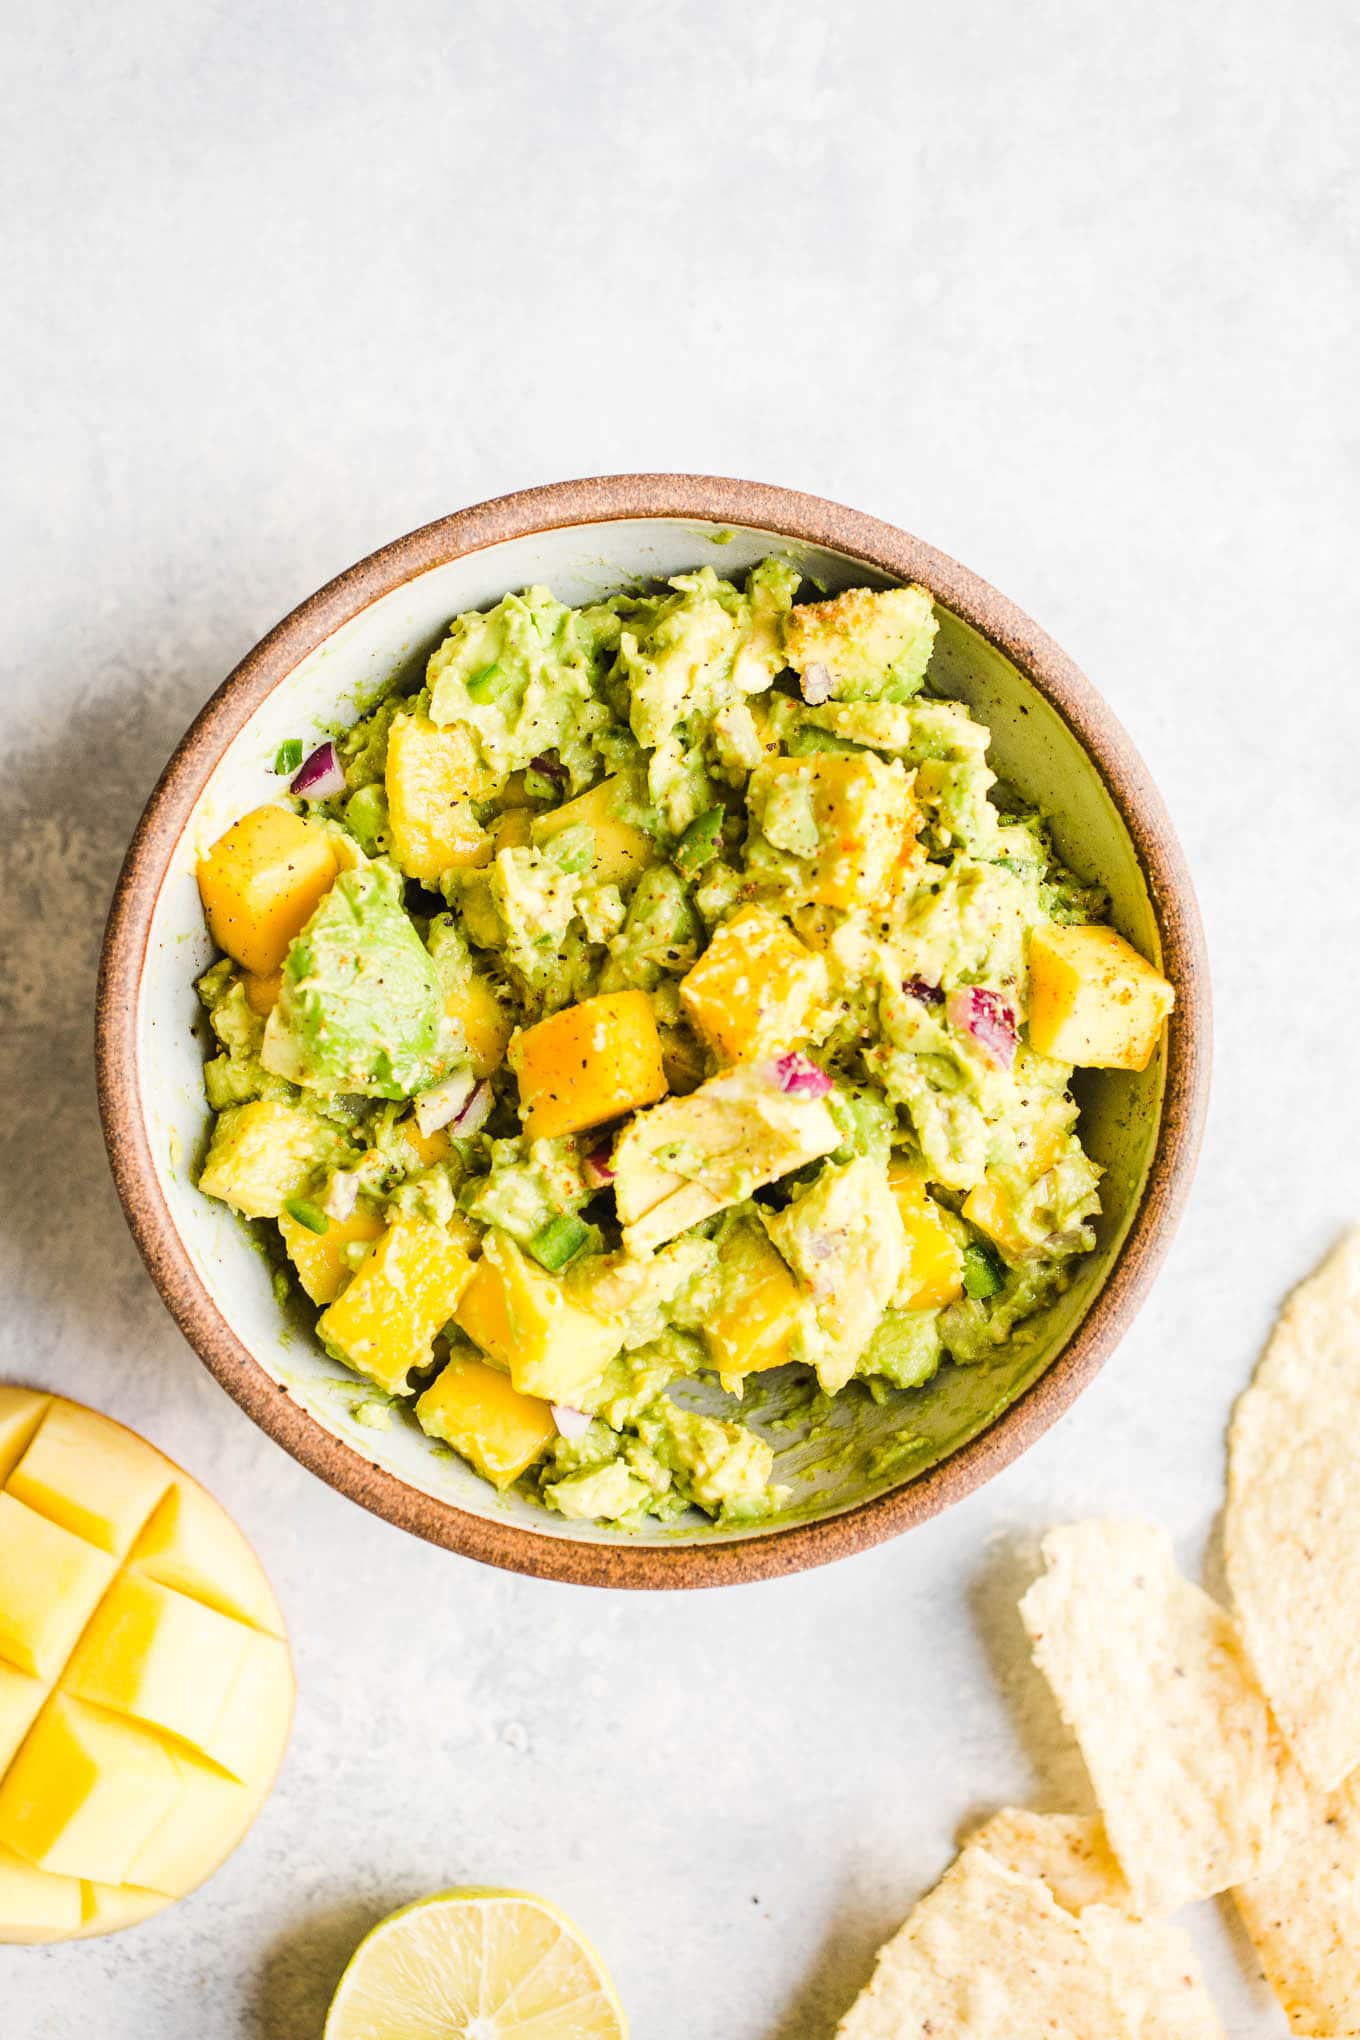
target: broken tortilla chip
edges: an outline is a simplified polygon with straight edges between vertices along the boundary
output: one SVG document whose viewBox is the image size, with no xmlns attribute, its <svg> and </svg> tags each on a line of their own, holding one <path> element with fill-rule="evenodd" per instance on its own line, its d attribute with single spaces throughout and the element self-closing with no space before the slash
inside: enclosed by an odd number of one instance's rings
<svg viewBox="0 0 1360 2040">
<path fill-rule="evenodd" d="M 1043 1881 L 1061 1907 L 1077 1913 L 1092 1905 L 1103 1905 L 1133 1916 L 1135 1912 L 1132 1894 L 1097 1816 L 1049 1814 L 1005 1807 L 967 1837 L 967 1846 L 982 1848 L 1009 1871 Z"/>
<path fill-rule="evenodd" d="M 1357 1226 L 1290 1297 L 1232 1421 L 1229 1452 L 1229 1490 L 1224 1536 L 1227 1575 L 1243 1642 L 1280 1726 L 1304 1773 L 1321 1793 L 1331 1793 L 1360 1766 L 1360 1485 L 1354 1460 L 1360 1432 L 1360 1231 Z"/>
<path fill-rule="evenodd" d="M 1308 1793 L 1252 1673 L 1229 1617 L 1212 1599 L 1177 1573 L 1167 1533 L 1148 1523 L 1094 1521 L 1061 1528 L 1043 1539 L 1046 1571 L 1019 1604 L 1036 1659 L 1082 1752 L 1110 1842 L 1140 1913 L 1159 1914 L 1241 1883 L 1270 1867 L 1309 1819 Z"/>
<path fill-rule="evenodd" d="M 1360 1776 L 1358 1772 L 1326 1805 L 1324 1815 L 1288 1852 L 1274 1870 L 1235 1891 L 1233 1896 L 1269 1982 L 1285 2012 L 1291 2033 L 1314 2040 L 1336 2040 L 1360 2034 Z"/>
<path fill-rule="evenodd" d="M 947 2036 L 953 2040 L 1015 2040 L 1016 2035 L 1044 2035 L 1046 2040 L 1129 2040 L 1110 1973 L 1076 1917 L 1059 1906 L 1043 1882 L 1008 1871 L 983 1850 L 968 1846 L 880 1954 L 870 1983 L 837 2029 L 837 2040 L 925 2040 L 925 2036 Z"/>
</svg>

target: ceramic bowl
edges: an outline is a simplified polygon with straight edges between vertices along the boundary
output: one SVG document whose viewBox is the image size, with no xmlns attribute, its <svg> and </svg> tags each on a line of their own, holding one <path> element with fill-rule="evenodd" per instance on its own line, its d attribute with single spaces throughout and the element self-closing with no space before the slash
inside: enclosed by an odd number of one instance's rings
<svg viewBox="0 0 1360 2040">
<path fill-rule="evenodd" d="M 828 1561 L 908 1529 L 979 1486 L 1033 1442 L 1071 1403 L 1109 1355 L 1146 1293 L 1176 1225 L 1194 1167 L 1209 1080 L 1208 974 L 1192 885 L 1166 811 L 1126 733 L 1073 663 L 1015 607 L 969 571 L 907 533 L 822 499 L 736 480 L 664 475 L 611 477 L 534 489 L 462 511 L 388 545 L 313 595 L 264 639 L 215 693 L 174 754 L 144 812 L 118 882 L 106 937 L 98 1001 L 98 1073 L 103 1124 L 120 1197 L 153 1279 L 186 1338 L 237 1403 L 304 1465 L 387 1520 L 471 1557 L 541 1576 L 620 1587 L 690 1587 L 770 1576 Z M 498 1496 L 457 1457 L 431 1444 L 403 1413 L 374 1429 L 371 1399 L 280 1306 L 247 1225 L 193 1188 L 207 1133 L 194 979 L 212 958 L 193 877 L 197 853 L 243 811 L 279 793 L 272 762 L 283 738 L 312 739 L 362 712 L 395 673 L 416 672 L 455 614 L 536 582 L 576 605 L 629 582 L 710 564 L 735 573 L 772 551 L 790 558 L 826 590 L 918 580 L 934 593 L 942 613 L 931 684 L 965 701 L 991 728 L 993 768 L 1052 816 L 1059 851 L 1074 869 L 1108 888 L 1117 926 L 1170 976 L 1178 1000 L 1164 1048 L 1143 1075 L 1091 1073 L 1078 1079 L 1084 1142 L 1105 1169 L 1100 1239 L 1067 1293 L 984 1366 L 944 1369 L 934 1383 L 879 1406 L 857 1393 L 839 1398 L 833 1432 L 813 1449 L 793 1430 L 772 1432 L 789 1498 L 784 1514 L 760 1530 L 721 1530 L 696 1520 L 638 1533 L 565 1521 L 518 1495 Z M 762 1422 L 778 1417 L 779 1383 L 763 1399 Z"/>
</svg>

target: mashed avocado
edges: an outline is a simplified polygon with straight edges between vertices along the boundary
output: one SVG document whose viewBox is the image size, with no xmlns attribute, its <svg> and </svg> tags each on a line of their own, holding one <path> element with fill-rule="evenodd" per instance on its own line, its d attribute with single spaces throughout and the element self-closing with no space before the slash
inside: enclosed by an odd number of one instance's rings
<svg viewBox="0 0 1360 2040">
<path fill-rule="evenodd" d="M 706 569 L 578 610 L 536 587 L 454 620 L 417 690 L 393 693 L 337 738 L 326 798 L 285 809 L 301 870 L 334 853 L 337 877 L 292 916 L 292 861 L 237 868 L 221 840 L 200 866 L 251 938 L 199 981 L 215 1039 L 204 1082 L 217 1121 L 200 1187 L 276 1233 L 333 1354 L 405 1399 L 419 1422 L 502 1488 L 515 1483 L 564 1516 L 631 1523 L 701 1510 L 720 1523 L 758 1522 L 779 1507 L 770 1439 L 742 1415 L 752 1377 L 797 1368 L 827 1396 L 889 1396 L 990 1355 L 1055 1295 L 1094 1240 L 1099 1171 L 1082 1149 L 1063 1040 L 1100 1040 L 1107 1067 L 1123 1052 L 1077 943 L 1051 944 L 1066 976 L 1040 986 L 1035 930 L 1098 923 L 1102 901 L 1058 864 L 1041 817 L 998 801 L 981 724 L 930 688 L 934 603 L 917 586 L 797 602 L 798 572 L 772 558 L 737 583 Z M 697 1378 L 728 1391 L 721 1417 L 685 1401 Z M 258 971 L 274 925 L 285 930 L 276 976 Z M 1120 938 L 1095 927 L 1106 977 Z"/>
</svg>

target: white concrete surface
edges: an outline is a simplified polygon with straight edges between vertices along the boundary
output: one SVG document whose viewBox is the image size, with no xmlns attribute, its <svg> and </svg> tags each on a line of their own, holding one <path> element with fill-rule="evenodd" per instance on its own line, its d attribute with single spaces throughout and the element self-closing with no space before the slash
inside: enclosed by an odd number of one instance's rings
<svg viewBox="0 0 1360 2040">
<path fill-rule="evenodd" d="M 717 0 L 299 6 L 143 0 L 112 10 L 87 4 L 7 12 L 0 55 L 0 141 L 10 213 L 3 313 L 3 883 L 0 887 L 4 1293 L 0 1374 L 69 1390 L 138 1425 L 215 1486 L 260 1546 L 293 1622 L 303 1699 L 282 1782 L 248 1844 L 200 1897 L 110 1943 L 0 1955 L 0 2029 L 14 2040 L 311 2040 L 350 1946 L 385 1908 L 457 1880 L 523 1882 L 557 1897 L 600 1939 L 642 2040 L 828 2040 L 880 1940 L 945 1864 L 958 1823 L 1009 1798 L 1080 1804 L 1084 1781 L 1019 1653 L 1013 1602 L 1029 1539 L 1051 1520 L 1101 1508 L 1156 1513 L 1198 1567 L 1221 1500 L 1223 1425 L 1281 1294 L 1358 1211 L 1354 573 L 1357 535 L 1355 12 L 1339 0 L 1225 9 L 1209 0 L 1157 0 L 1132 15 L 1072 4 L 718 6 Z M 1199 883 L 1216 973 L 1219 1054 L 1208 1140 L 1188 1220 L 1141 1322 L 1075 1412 L 1007 1476 L 930 1528 L 828 1572 L 708 1597 L 612 1598 L 495 1575 L 417 1545 L 327 1491 L 248 1425 L 180 1341 L 141 1270 L 107 1179 L 92 1097 L 89 1012 L 101 920 L 121 851 L 162 760 L 207 692 L 276 617 L 353 557 L 441 511 L 536 480 L 638 466 L 722 471 L 803 485 L 904 523 L 971 563 L 1028 608 L 1079 658 L 1134 732 L 1177 817 Z M 1208 1907 L 1194 1921 L 1234 2036 L 1283 2032 L 1231 1933 Z"/>
</svg>

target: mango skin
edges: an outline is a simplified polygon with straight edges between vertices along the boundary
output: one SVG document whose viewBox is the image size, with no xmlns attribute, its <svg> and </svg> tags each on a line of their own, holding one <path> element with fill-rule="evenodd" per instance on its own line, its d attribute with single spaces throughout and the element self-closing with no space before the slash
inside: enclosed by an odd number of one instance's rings
<svg viewBox="0 0 1360 2040">
<path fill-rule="evenodd" d="M 510 1060 L 518 1078 L 525 1135 L 531 1140 L 584 1131 L 665 1097 L 668 1088 L 660 1036 L 651 1002 L 643 991 L 631 990 L 600 995 L 559 1011 L 522 1033 L 511 1047 Z"/>
<path fill-rule="evenodd" d="M 1142 1071 L 1148 1067 L 1175 1002 L 1172 985 L 1115 930 L 1103 925 L 1070 926 L 1048 925 L 1035 928 L 1029 940 L 1028 1026 L 1030 1045 L 1039 1053 L 1079 1067 Z"/>
<path fill-rule="evenodd" d="M 198 862 L 197 879 L 208 928 L 218 946 L 258 979 L 268 979 L 281 968 L 287 950 L 337 876 L 338 864 L 330 835 L 323 825 L 305 820 L 286 808 L 265 805 L 249 812 L 232 825 Z"/>
</svg>

